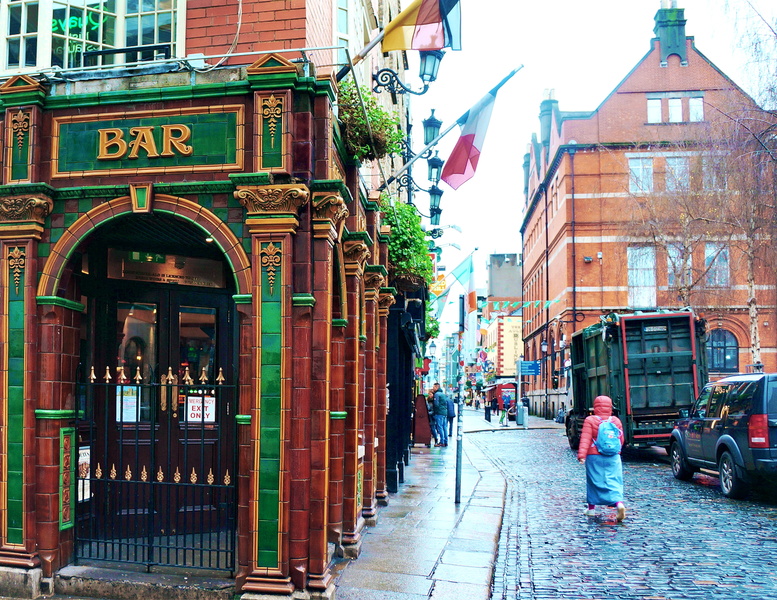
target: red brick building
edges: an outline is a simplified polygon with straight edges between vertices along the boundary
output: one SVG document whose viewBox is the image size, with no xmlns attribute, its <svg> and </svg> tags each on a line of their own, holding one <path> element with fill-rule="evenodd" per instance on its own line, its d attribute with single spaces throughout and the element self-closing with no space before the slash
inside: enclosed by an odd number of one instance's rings
<svg viewBox="0 0 777 600">
<path fill-rule="evenodd" d="M 0 594 L 30 595 L 50 591 L 80 594 L 76 578 L 58 577 L 67 565 L 101 564 L 183 568 L 201 595 L 208 591 L 198 572 L 219 576 L 216 594 L 332 597 L 332 558 L 359 552 L 363 530 L 386 499 L 387 323 L 395 292 L 387 278 L 387 234 L 381 226 L 377 194 L 365 184 L 370 175 L 346 154 L 337 121 L 335 72 L 345 59 L 344 48 L 360 49 L 375 23 L 385 24 L 397 11 L 396 2 L 334 2 L 330 0 L 243 1 L 167 0 L 147 2 L 4 0 L 0 7 L 0 299 Z M 358 73 L 364 83 L 371 69 L 368 60 Z"/>
<path fill-rule="evenodd" d="M 710 370 L 714 373 L 749 370 L 754 360 L 749 314 L 751 291 L 748 287 L 742 246 L 722 226 L 714 227 L 691 245 L 684 243 L 684 260 L 678 273 L 675 246 L 683 242 L 679 225 L 686 195 L 702 198 L 716 194 L 731 203 L 735 192 L 706 174 L 707 158 L 728 154 L 724 140 L 733 138 L 738 124 L 732 115 L 758 111 L 752 100 L 695 47 L 693 38 L 685 35 L 685 21 L 682 8 L 661 8 L 656 15 L 655 34 L 648 52 L 593 112 L 562 112 L 556 99 L 548 98 L 541 103 L 539 140 L 535 137 L 524 160 L 526 211 L 522 225 L 524 266 L 523 281 L 524 292 L 523 333 L 527 360 L 543 360 L 543 376 L 532 378 L 533 410 L 553 415 L 566 396 L 564 369 L 571 334 L 610 312 L 684 307 L 677 277 L 686 277 L 694 283 L 690 306 L 709 321 Z M 777 368 L 775 353 L 775 270 L 766 244 L 757 250 L 758 262 L 753 276 L 759 313 L 760 359 L 769 371 Z M 656 244 L 656 237 L 638 233 L 634 224 L 646 206 L 669 214 L 654 217 L 667 219 L 668 243 Z"/>
</svg>

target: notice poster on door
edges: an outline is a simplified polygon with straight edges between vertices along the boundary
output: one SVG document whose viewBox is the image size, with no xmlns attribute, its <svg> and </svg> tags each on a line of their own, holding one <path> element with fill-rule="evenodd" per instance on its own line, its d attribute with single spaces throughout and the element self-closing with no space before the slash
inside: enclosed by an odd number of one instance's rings
<svg viewBox="0 0 777 600">
<path fill-rule="evenodd" d="M 139 392 L 139 388 L 134 386 L 118 386 L 116 393 L 116 413 L 118 422 L 130 422 L 128 423 L 138 422 L 139 418 L 139 407 L 138 402 Z"/>
<path fill-rule="evenodd" d="M 211 395 L 198 395 L 196 396 L 187 396 L 186 413 L 186 418 L 187 422 L 215 423 L 215 419 L 216 397 Z"/>
</svg>

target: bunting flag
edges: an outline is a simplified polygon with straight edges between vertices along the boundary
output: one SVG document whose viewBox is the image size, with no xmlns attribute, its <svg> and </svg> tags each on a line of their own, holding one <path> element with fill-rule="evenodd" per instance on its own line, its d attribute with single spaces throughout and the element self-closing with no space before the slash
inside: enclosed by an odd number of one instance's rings
<svg viewBox="0 0 777 600">
<path fill-rule="evenodd" d="M 441 179 L 454 189 L 458 189 L 461 185 L 473 177 L 479 160 L 494 104 L 498 90 L 522 67 L 514 70 L 461 117 L 457 121 L 461 128 L 461 135 L 443 168 Z"/>
<path fill-rule="evenodd" d="M 461 50 L 461 15 L 460 0 L 415 0 L 385 27 L 383 34 L 382 49 L 383 53 L 395 50 L 441 50 L 448 47 L 454 50 Z"/>
<path fill-rule="evenodd" d="M 473 258 L 471 253 L 455 268 L 448 274 L 455 278 L 463 287 L 468 288 L 470 276 L 473 270 Z"/>
</svg>

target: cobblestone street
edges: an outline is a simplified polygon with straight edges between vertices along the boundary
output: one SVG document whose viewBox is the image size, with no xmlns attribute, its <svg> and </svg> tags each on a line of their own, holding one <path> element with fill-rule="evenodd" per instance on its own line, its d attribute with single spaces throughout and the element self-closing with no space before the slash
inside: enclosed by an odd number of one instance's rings
<svg viewBox="0 0 777 600">
<path fill-rule="evenodd" d="M 674 600 L 697 598 L 757 600 L 777 596 L 777 502 L 774 495 L 755 495 L 744 501 L 728 500 L 719 491 L 717 478 L 697 474 L 691 483 L 674 480 L 662 450 L 632 451 L 624 453 L 624 475 L 628 512 L 626 521 L 618 525 L 611 510 L 600 508 L 598 517 L 584 517 L 585 472 L 570 449 L 561 429 L 472 433 L 470 438 L 503 470 L 508 482 L 504 517 L 494 578 L 493 599 L 541 600 L 562 598 L 566 600 L 615 599 Z"/>
</svg>

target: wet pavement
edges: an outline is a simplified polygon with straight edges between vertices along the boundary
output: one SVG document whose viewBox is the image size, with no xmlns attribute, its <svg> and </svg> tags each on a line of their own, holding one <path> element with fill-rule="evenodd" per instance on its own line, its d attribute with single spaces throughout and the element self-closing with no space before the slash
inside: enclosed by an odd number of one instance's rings
<svg viewBox="0 0 777 600">
<path fill-rule="evenodd" d="M 336 600 L 448 600 L 452 599 L 485 600 L 490 598 L 495 558 L 499 544 L 505 495 L 507 486 L 504 476 L 473 439 L 480 432 L 489 432 L 497 438 L 529 433 L 511 422 L 510 427 L 500 427 L 496 418 L 487 423 L 482 410 L 464 410 L 460 502 L 456 505 L 456 446 L 451 442 L 447 448 L 413 447 L 409 466 L 404 469 L 405 479 L 397 494 L 390 494 L 388 506 L 380 511 L 377 526 L 366 530 L 359 558 L 342 564 L 337 578 Z M 530 417 L 530 427 L 564 427 Z"/>
</svg>

